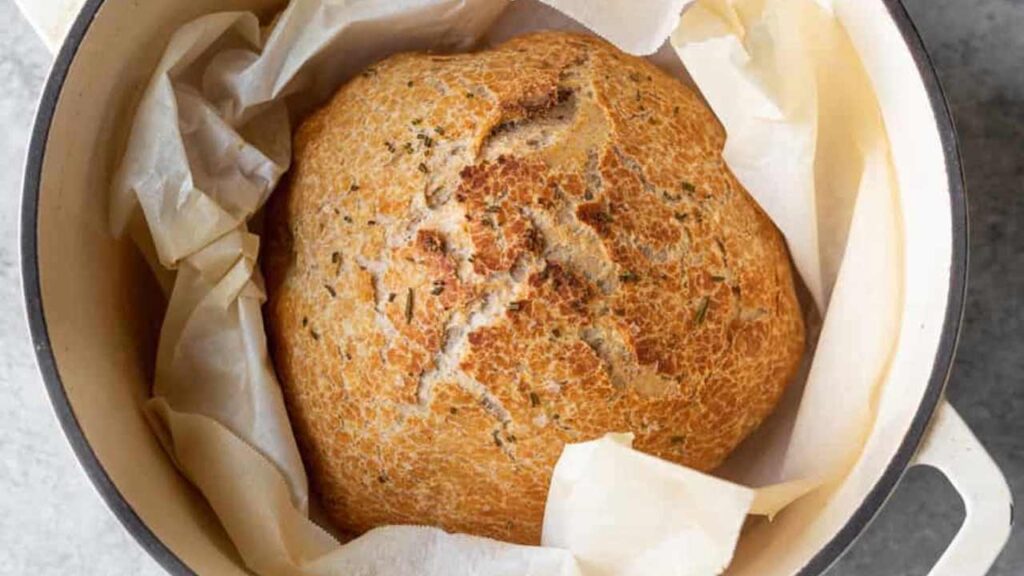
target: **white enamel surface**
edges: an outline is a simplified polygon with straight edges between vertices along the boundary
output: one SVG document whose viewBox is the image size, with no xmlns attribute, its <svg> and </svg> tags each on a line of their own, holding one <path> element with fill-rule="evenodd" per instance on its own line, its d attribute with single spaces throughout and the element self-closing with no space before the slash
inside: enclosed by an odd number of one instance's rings
<svg viewBox="0 0 1024 576">
<path fill-rule="evenodd" d="M 155 441 L 138 436 L 149 432 L 139 416 L 124 406 L 141 401 L 146 343 L 137 343 L 138 321 L 132 320 L 131 306 L 144 299 L 120 296 L 135 292 L 146 267 L 132 258 L 130 249 L 105 237 L 103 197 L 112 162 L 122 142 L 118 124 L 137 96 L 138 86 L 155 63 L 167 34 L 181 23 L 201 13 L 215 10 L 270 5 L 273 1 L 107 0 L 89 31 L 65 85 L 48 147 L 41 190 L 40 261 L 44 299 L 59 370 L 85 432 L 108 472 L 142 518 L 171 549 L 200 573 L 237 563 L 205 509 L 170 466 Z M 832 496 L 810 497 L 769 524 L 757 524 L 745 533 L 732 574 L 785 575 L 797 572 L 840 530 L 891 461 L 917 410 L 930 377 L 944 321 L 948 294 L 953 226 L 944 153 L 928 95 L 910 53 L 881 0 L 837 0 L 835 8 L 860 52 L 879 96 L 897 170 L 905 227 L 906 295 L 902 315 L 904 327 L 888 381 L 879 399 L 878 423 L 859 464 Z M 86 311 L 68 296 L 68 283 L 91 283 L 99 301 Z M 94 390 L 108 385 L 118 389 L 99 402 Z M 105 352 L 112 354 L 110 362 L 82 370 Z M 94 342 L 86 356 L 75 348 L 84 337 Z M 29 13 L 37 22 L 56 22 L 34 14 L 48 13 L 37 7 Z M 94 332 L 96 325 L 110 325 L 106 331 Z"/>
<path fill-rule="evenodd" d="M 933 467 L 944 473 L 963 499 L 966 511 L 965 521 L 954 539 L 930 572 L 930 576 L 983 576 L 992 565 L 1010 537 L 1013 518 L 1013 507 L 1010 489 L 999 468 L 961 418 L 948 402 L 942 402 L 937 410 L 927 437 L 915 458 L 915 464 Z"/>
<path fill-rule="evenodd" d="M 880 1 L 840 0 L 833 6 L 861 56 L 877 93 L 890 142 L 899 184 L 904 226 L 905 298 L 902 314 L 902 331 L 886 384 L 880 395 L 876 425 L 863 454 L 850 475 L 826 502 L 823 495 L 809 499 L 783 514 L 774 526 L 758 526 L 742 544 L 741 556 L 734 565 L 734 574 L 794 574 L 838 532 L 882 476 L 906 435 L 929 382 L 946 314 L 951 268 L 952 222 L 947 169 L 938 128 L 927 92 L 909 50 L 884 4 Z"/>
</svg>

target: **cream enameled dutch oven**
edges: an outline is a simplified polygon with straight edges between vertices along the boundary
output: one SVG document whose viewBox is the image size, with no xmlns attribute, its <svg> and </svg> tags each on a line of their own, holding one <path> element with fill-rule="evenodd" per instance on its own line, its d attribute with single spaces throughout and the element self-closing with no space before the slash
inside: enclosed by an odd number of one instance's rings
<svg viewBox="0 0 1024 576">
<path fill-rule="evenodd" d="M 23 7 L 51 46 L 60 47 L 39 108 L 25 174 L 22 213 L 22 267 L 26 305 L 39 365 L 60 422 L 87 474 L 128 530 L 171 574 L 246 574 L 240 559 L 204 501 L 174 467 L 145 422 L 140 406 L 147 397 L 159 323 L 158 289 L 132 244 L 111 239 L 106 221 L 108 185 L 123 143 L 131 110 L 173 30 L 194 17 L 217 10 L 250 9 L 266 12 L 283 3 L 275 0 L 89 0 L 74 19 L 80 0 L 22 0 Z M 844 21 L 876 90 L 891 143 L 900 190 L 905 250 L 903 326 L 889 375 L 879 400 L 877 424 L 854 471 L 834 492 L 804 498 L 774 522 L 758 524 L 745 532 L 729 574 L 767 576 L 822 573 L 856 538 L 882 506 L 907 468 L 918 465 L 934 466 L 944 472 L 964 499 L 967 515 L 959 533 L 933 570 L 932 575 L 967 576 L 984 574 L 1010 535 L 1011 505 L 1009 490 L 998 468 L 942 396 L 953 358 L 963 306 L 967 266 L 967 225 L 965 196 L 955 134 L 944 98 L 919 37 L 899 0 L 837 0 L 844 11 Z"/>
</svg>

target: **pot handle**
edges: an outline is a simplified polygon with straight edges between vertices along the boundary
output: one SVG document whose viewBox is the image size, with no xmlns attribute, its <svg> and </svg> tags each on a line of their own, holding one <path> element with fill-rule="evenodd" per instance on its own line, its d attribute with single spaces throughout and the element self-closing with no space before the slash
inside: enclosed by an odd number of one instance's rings
<svg viewBox="0 0 1024 576">
<path fill-rule="evenodd" d="M 56 54 L 86 0 L 14 0 L 22 12 L 31 24 L 51 54 Z"/>
<path fill-rule="evenodd" d="M 983 576 L 994 562 L 1010 536 L 1013 519 L 1013 507 L 1012 496 L 1006 480 L 997 465 L 949 402 L 944 399 L 940 403 L 931 423 L 931 427 L 912 464 L 930 466 L 943 473 L 963 499 L 966 513 L 963 524 L 950 544 L 931 571 L 929 576 Z"/>
</svg>

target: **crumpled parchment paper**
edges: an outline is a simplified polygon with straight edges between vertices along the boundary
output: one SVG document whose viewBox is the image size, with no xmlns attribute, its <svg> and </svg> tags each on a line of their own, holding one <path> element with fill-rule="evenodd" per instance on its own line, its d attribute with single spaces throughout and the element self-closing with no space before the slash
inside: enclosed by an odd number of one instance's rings
<svg viewBox="0 0 1024 576">
<path fill-rule="evenodd" d="M 183 25 L 173 36 L 138 107 L 124 158 L 113 185 L 110 218 L 114 234 L 130 234 L 150 261 L 169 296 L 148 415 L 167 452 L 207 499 L 251 570 L 262 575 L 386 574 L 391 575 L 710 575 L 726 568 L 747 513 L 773 515 L 789 502 L 821 484 L 836 481 L 854 461 L 872 424 L 874 397 L 885 372 L 899 326 L 900 280 L 899 218 L 887 142 L 872 89 L 840 24 L 823 0 L 542 0 L 516 0 L 509 9 L 507 0 L 295 0 L 266 28 L 251 12 L 216 13 Z M 469 49 L 492 30 L 498 38 L 537 28 L 570 28 L 584 26 L 633 54 L 648 55 L 672 73 L 683 75 L 680 59 L 728 131 L 725 160 L 786 236 L 794 261 L 824 321 L 798 411 L 777 416 L 792 422 L 750 440 L 759 453 L 785 457 L 741 465 L 743 483 L 771 486 L 755 490 L 659 460 L 630 449 L 631 436 L 618 434 L 566 447 L 554 473 L 546 511 L 542 547 L 520 546 L 423 527 L 383 527 L 342 545 L 310 519 L 306 478 L 267 351 L 261 312 L 265 296 L 257 264 L 259 241 L 249 224 L 290 165 L 290 119 L 323 101 L 350 75 L 383 56 L 408 49 Z"/>
</svg>

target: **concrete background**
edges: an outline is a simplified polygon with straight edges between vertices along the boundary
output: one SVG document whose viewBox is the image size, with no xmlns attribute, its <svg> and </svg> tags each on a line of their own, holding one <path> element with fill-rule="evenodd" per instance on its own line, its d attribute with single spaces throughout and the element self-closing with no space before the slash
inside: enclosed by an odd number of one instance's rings
<svg viewBox="0 0 1024 576">
<path fill-rule="evenodd" d="M 904 0 L 940 72 L 959 130 L 971 207 L 971 283 L 962 338 L 948 396 L 1003 468 L 1017 497 L 1024 496 L 1024 198 L 1024 0 Z M 156 575 L 163 572 L 133 541 L 103 504 L 81 472 L 54 419 L 36 370 L 24 323 L 20 292 L 17 230 L 22 169 L 33 113 L 51 58 L 10 0 L 0 0 L 0 574 L 55 574 Z M 909 473 L 876 521 L 828 575 L 925 575 L 963 521 L 963 506 L 947 481 L 937 472 L 917 468 Z M 990 575 L 998 576 L 1024 575 L 1024 530 L 1018 527 Z"/>
</svg>

